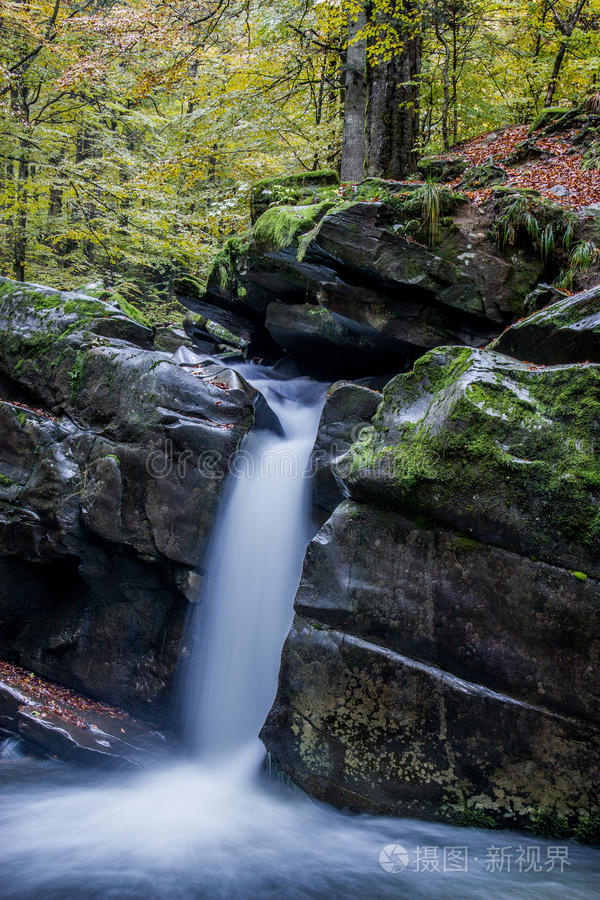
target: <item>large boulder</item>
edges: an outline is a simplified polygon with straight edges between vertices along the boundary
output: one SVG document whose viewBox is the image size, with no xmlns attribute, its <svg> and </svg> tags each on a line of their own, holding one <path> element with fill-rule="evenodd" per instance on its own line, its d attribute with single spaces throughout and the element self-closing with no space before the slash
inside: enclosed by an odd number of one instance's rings
<svg viewBox="0 0 600 900">
<path fill-rule="evenodd" d="M 597 649 L 600 644 L 600 502 L 596 447 L 600 425 L 600 368 L 594 365 L 534 366 L 492 352 L 454 347 L 435 350 L 387 385 L 371 426 L 362 424 L 349 451 L 333 459 L 335 482 L 320 479 L 326 485 L 325 502 L 332 506 L 334 482 L 346 496 L 309 546 L 295 606 L 296 616 L 283 652 L 278 694 L 261 736 L 283 770 L 312 794 L 341 806 L 384 813 L 466 818 L 486 814 L 505 826 L 530 825 L 549 809 L 575 826 L 580 816 L 598 812 L 597 784 L 599 738 Z M 326 448 L 337 432 L 325 406 L 319 439 Z M 348 433 L 340 415 L 340 434 Z"/>
<path fill-rule="evenodd" d="M 433 521 L 458 529 L 479 540 L 568 567 L 600 575 L 600 501 L 597 490 L 600 478 L 596 445 L 600 431 L 600 367 L 596 365 L 535 366 L 488 351 L 441 347 L 417 361 L 411 373 L 395 377 L 384 389 L 384 399 L 370 431 L 363 430 L 361 442 L 351 448 L 352 459 L 347 482 L 351 495 L 358 500 L 375 499 L 383 506 L 428 516 Z"/>
<path fill-rule="evenodd" d="M 147 716 L 164 720 L 167 716 L 175 671 L 182 648 L 182 628 L 188 602 L 196 598 L 199 565 L 230 458 L 253 421 L 253 390 L 234 374 L 183 347 L 177 355 L 149 351 L 147 329 L 126 319 L 119 309 L 84 296 L 1 280 L 0 289 L 0 418 L 3 438 L 0 453 L 0 657 L 21 664 L 43 676 Z"/>
</svg>

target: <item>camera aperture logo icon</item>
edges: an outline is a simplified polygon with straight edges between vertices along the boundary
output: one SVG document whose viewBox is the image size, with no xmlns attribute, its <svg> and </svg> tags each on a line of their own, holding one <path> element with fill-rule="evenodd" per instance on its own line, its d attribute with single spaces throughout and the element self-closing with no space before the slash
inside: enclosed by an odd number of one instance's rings
<svg viewBox="0 0 600 900">
<path fill-rule="evenodd" d="M 409 853 L 403 845 L 397 843 L 395 844 L 388 844 L 381 849 L 379 855 L 379 863 L 382 869 L 389 873 L 396 874 L 405 870 L 409 864 Z"/>
</svg>

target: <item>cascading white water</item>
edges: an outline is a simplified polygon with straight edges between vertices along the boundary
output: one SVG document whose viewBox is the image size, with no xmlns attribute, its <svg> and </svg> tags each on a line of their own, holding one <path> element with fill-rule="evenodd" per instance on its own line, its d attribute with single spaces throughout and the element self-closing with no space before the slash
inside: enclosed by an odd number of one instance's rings
<svg viewBox="0 0 600 900">
<path fill-rule="evenodd" d="M 206 757 L 236 751 L 254 742 L 274 698 L 281 648 L 292 619 L 293 599 L 298 585 L 306 545 L 310 537 L 310 486 L 308 468 L 326 388 L 307 378 L 277 379 L 268 371 L 255 366 L 244 366 L 238 371 L 260 391 L 282 426 L 283 436 L 265 428 L 252 430 L 234 461 L 223 506 L 216 525 L 206 563 L 207 576 L 192 626 L 193 641 L 192 660 L 189 670 L 186 708 L 187 730 L 193 744 Z"/>
<path fill-rule="evenodd" d="M 275 380 L 261 369 L 244 369 L 243 374 L 261 389 L 283 424 L 284 435 L 253 431 L 241 449 L 238 472 L 230 480 L 207 561 L 208 575 L 194 625 L 196 635 L 187 701 L 193 741 L 203 754 L 187 765 L 178 760 L 160 770 L 134 776 L 90 774 L 52 763 L 15 758 L 12 745 L 0 757 L 0 897 L 28 900 L 104 900 L 109 897 L 133 900 L 232 900 L 288 900 L 398 897 L 479 900 L 525 898 L 586 898 L 594 896 L 600 854 L 588 848 L 569 845 L 569 867 L 563 872 L 509 869 L 489 873 L 485 861 L 489 846 L 538 848 L 543 860 L 548 849 L 546 841 L 507 832 L 488 832 L 409 820 L 347 815 L 256 777 L 256 736 L 274 696 L 280 650 L 292 613 L 292 604 L 308 533 L 308 480 L 303 477 L 317 424 L 323 388 L 305 379 Z M 421 870 L 414 863 L 424 851 L 467 846 L 470 863 L 467 871 Z M 380 862 L 387 846 L 401 844 L 411 864 L 391 874 Z"/>
</svg>

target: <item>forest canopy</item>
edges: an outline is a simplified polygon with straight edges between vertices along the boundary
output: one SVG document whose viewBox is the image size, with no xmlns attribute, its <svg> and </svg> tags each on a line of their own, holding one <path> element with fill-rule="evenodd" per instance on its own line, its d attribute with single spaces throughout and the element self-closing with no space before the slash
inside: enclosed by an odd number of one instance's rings
<svg viewBox="0 0 600 900">
<path fill-rule="evenodd" d="M 145 286 L 167 317 L 175 278 L 184 273 L 202 279 L 217 245 L 247 224 L 251 183 L 270 175 L 334 168 L 349 182 L 370 175 L 409 177 L 419 155 L 443 152 L 457 142 L 510 123 L 530 123 L 545 106 L 573 106 L 595 91 L 600 65 L 600 0 L 380 0 L 366 5 L 355 0 L 129 0 L 117 4 L 106 0 L 3 1 L 0 14 L 0 268 L 3 275 L 72 289 L 97 281 L 116 289 L 122 284 Z"/>
</svg>

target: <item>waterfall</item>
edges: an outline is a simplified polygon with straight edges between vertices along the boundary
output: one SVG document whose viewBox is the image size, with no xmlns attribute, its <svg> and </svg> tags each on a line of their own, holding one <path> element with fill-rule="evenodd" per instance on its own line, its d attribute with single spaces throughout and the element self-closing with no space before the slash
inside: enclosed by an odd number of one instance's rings
<svg viewBox="0 0 600 900">
<path fill-rule="evenodd" d="M 255 742 L 275 695 L 281 648 L 293 617 L 293 601 L 299 582 L 306 545 L 311 536 L 309 464 L 326 387 L 306 378 L 276 378 L 270 369 L 247 365 L 238 370 L 262 395 L 280 422 L 282 434 L 257 427 L 248 435 L 232 465 L 222 507 L 215 526 L 205 565 L 206 577 L 190 628 L 192 636 L 192 657 L 187 677 L 186 732 L 192 745 L 204 758 L 237 751 Z"/>
<path fill-rule="evenodd" d="M 243 366 L 239 371 L 262 393 L 281 423 L 281 434 L 255 427 L 245 440 L 234 462 L 205 562 L 205 580 L 191 625 L 193 640 L 186 689 L 188 732 L 197 757 L 187 761 L 177 758 L 137 775 L 85 771 L 53 762 L 22 758 L 12 743 L 3 743 L 0 752 L 0 895 L 8 900 L 103 900 L 108 897 L 135 900 L 281 900 L 364 897 L 388 899 L 406 896 L 420 900 L 459 896 L 469 900 L 518 897 L 587 898 L 596 888 L 599 855 L 595 850 L 569 845 L 569 868 L 563 873 L 510 869 L 488 873 L 485 861 L 489 846 L 521 846 L 545 856 L 548 843 L 532 836 L 458 828 L 415 820 L 347 815 L 280 785 L 255 777 L 260 744 L 256 737 L 274 697 L 280 653 L 290 621 L 305 548 L 311 532 L 308 467 L 325 388 L 307 379 L 281 379 L 259 367 Z M 469 871 L 419 870 L 415 862 L 425 850 L 449 848 L 468 848 Z M 409 867 L 390 870 L 389 859 L 410 859 Z"/>
</svg>

